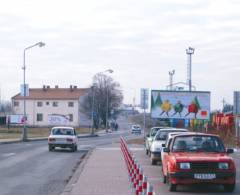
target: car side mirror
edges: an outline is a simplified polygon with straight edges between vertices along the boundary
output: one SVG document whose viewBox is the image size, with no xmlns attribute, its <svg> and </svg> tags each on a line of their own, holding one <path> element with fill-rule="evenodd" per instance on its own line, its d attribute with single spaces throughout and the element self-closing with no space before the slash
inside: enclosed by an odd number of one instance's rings
<svg viewBox="0 0 240 195">
<path fill-rule="evenodd" d="M 227 154 L 231 154 L 235 152 L 234 151 L 232 148 L 229 148 L 226 150 Z"/>
<path fill-rule="evenodd" d="M 163 152 L 168 153 L 170 152 L 170 149 L 168 148 L 163 148 Z"/>
<path fill-rule="evenodd" d="M 162 144 L 162 147 L 166 147 L 166 144 Z"/>
</svg>

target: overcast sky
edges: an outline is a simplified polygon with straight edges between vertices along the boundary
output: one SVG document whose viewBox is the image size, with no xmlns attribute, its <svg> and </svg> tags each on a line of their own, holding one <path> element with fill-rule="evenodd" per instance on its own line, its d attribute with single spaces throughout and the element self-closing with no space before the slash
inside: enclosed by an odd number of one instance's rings
<svg viewBox="0 0 240 195">
<path fill-rule="evenodd" d="M 194 47 L 192 80 L 198 90 L 211 91 L 211 109 L 221 108 L 223 97 L 227 102 L 232 103 L 233 91 L 240 89 L 240 67 L 239 63 L 240 55 L 240 0 L 234 0 L 94 0 L 10 0 L 6 1 L 2 0 L 0 8 L 0 64 L 1 68 L 0 75 L 1 98 L 7 100 L 18 92 L 23 79 L 23 72 L 21 68 L 23 63 L 23 49 L 37 42 L 42 41 L 46 43 L 46 47 L 28 50 L 26 56 L 26 68 L 27 83 L 32 87 L 42 87 L 43 83 L 51 86 L 68 87 L 72 84 L 82 87 L 88 87 L 94 74 L 110 68 L 114 70 L 113 78 L 121 84 L 125 98 L 125 103 L 131 103 L 135 93 L 138 104 L 140 93 L 140 88 L 165 89 L 169 82 L 168 71 L 175 69 L 174 82 L 186 82 L 186 70 L 187 58 L 185 49 L 189 46 Z"/>
</svg>

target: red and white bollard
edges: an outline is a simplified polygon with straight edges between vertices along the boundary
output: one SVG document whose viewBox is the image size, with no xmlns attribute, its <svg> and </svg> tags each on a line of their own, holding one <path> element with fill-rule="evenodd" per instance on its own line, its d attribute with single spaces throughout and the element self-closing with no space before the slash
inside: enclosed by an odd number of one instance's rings
<svg viewBox="0 0 240 195">
<path fill-rule="evenodd" d="M 147 176 L 143 176 L 142 189 L 143 192 L 142 195 L 147 195 Z"/>
<path fill-rule="evenodd" d="M 150 184 L 149 186 L 148 184 L 147 195 L 153 195 L 153 188 Z"/>
</svg>

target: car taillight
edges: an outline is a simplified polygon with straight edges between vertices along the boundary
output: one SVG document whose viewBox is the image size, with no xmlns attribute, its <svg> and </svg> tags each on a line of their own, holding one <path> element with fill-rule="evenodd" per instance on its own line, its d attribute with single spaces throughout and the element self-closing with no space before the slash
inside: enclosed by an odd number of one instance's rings
<svg viewBox="0 0 240 195">
<path fill-rule="evenodd" d="M 57 140 L 54 138 L 49 138 L 49 140 L 48 138 L 49 142 L 53 142 Z"/>
<path fill-rule="evenodd" d="M 73 139 L 69 138 L 65 139 L 68 141 L 66 142 L 73 142 Z"/>
</svg>

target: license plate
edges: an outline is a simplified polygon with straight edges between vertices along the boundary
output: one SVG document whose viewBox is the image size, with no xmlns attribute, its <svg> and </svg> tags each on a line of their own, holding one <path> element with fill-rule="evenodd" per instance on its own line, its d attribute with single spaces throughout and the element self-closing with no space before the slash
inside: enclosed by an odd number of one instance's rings
<svg viewBox="0 0 240 195">
<path fill-rule="evenodd" d="M 197 179 L 206 180 L 215 179 L 216 178 L 216 174 L 194 174 L 194 178 Z"/>
<path fill-rule="evenodd" d="M 58 138 L 57 140 L 56 138 L 56 143 L 65 143 L 66 141 L 66 139 L 62 138 Z"/>
</svg>

